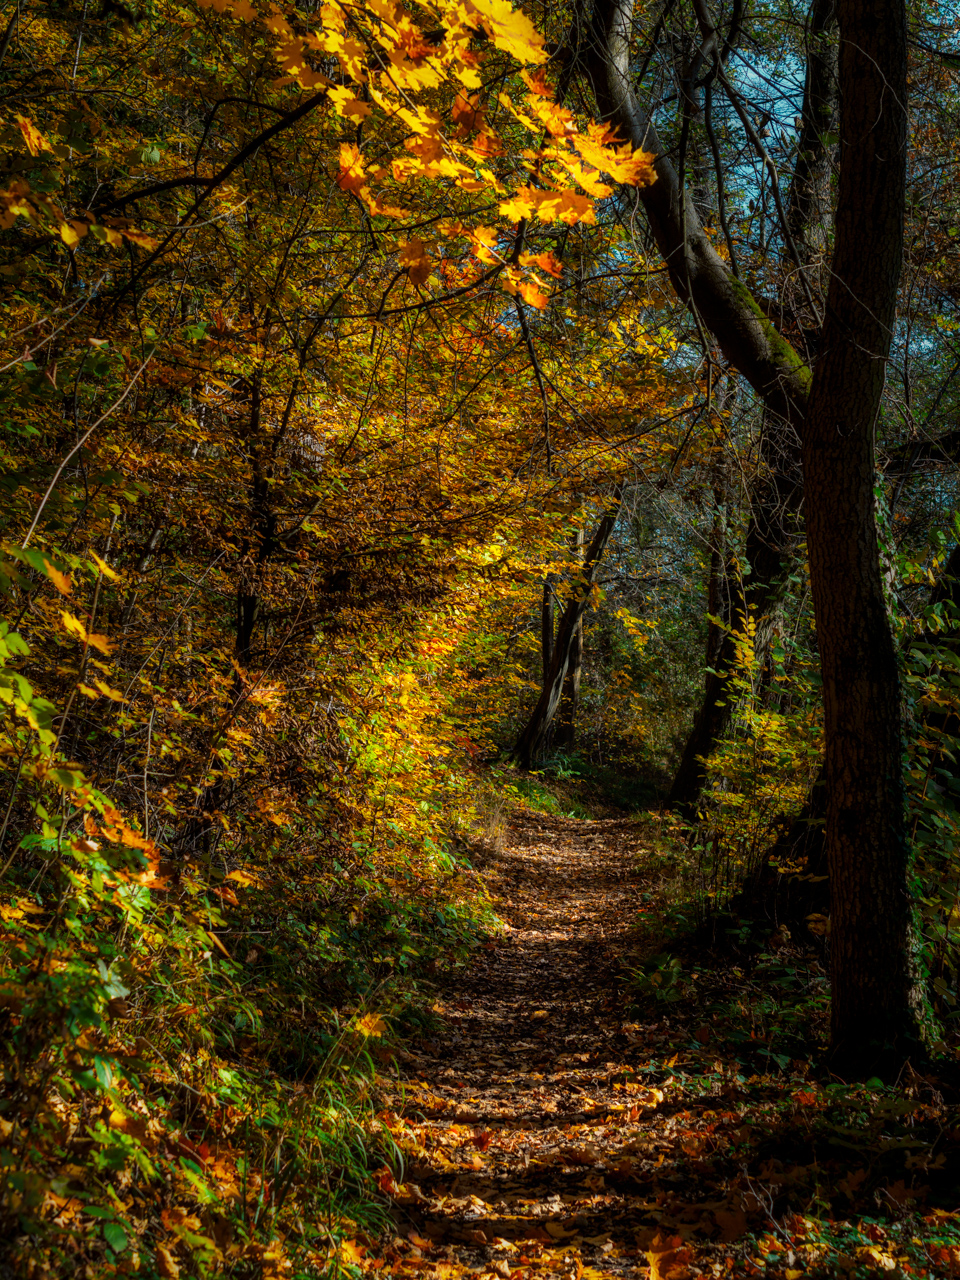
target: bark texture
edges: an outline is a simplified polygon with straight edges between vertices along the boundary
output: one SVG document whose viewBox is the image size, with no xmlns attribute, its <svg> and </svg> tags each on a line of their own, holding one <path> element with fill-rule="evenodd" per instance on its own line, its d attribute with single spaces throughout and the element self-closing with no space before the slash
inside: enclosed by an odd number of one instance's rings
<svg viewBox="0 0 960 1280">
<path fill-rule="evenodd" d="M 902 758 L 900 676 L 885 596 L 875 509 L 875 426 L 884 385 L 902 257 L 906 148 L 906 21 L 903 0 L 837 0 L 840 35 L 841 165 L 831 283 L 803 441 L 805 508 L 812 589 L 823 680 L 825 727 L 826 849 L 831 885 L 832 1062 L 846 1076 L 893 1072 L 920 1049 L 920 1000 L 912 963 L 912 917 L 907 878 L 908 850 Z"/>
</svg>

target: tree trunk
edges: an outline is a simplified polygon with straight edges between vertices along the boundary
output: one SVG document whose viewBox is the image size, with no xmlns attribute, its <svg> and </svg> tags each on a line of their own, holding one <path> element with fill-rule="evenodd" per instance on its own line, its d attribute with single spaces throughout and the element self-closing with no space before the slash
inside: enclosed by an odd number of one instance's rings
<svg viewBox="0 0 960 1280">
<path fill-rule="evenodd" d="M 806 267 L 814 267 L 823 257 L 832 227 L 831 182 L 831 148 L 825 140 L 836 124 L 837 86 L 836 0 L 812 0 L 807 27 L 808 58 L 797 157 L 786 208 L 787 223 Z M 750 570 L 745 582 L 744 616 L 752 616 L 758 628 L 758 650 L 764 649 L 764 622 L 773 618 L 790 572 L 796 562 L 796 528 L 802 495 L 799 436 L 796 422 L 783 422 L 774 411 L 766 413 L 760 443 L 760 471 L 767 476 L 754 490 L 743 555 Z M 734 710 L 730 688 L 732 644 L 727 645 L 720 661 L 706 663 L 718 674 L 708 675 L 703 697 L 665 804 L 693 820 L 706 775 L 701 759 L 709 755 L 728 728 Z M 795 327 L 797 310 L 805 315 L 805 334 L 814 322 L 799 280 L 790 278 L 779 308 L 792 316 Z M 814 290 L 820 294 L 819 273 L 814 269 Z"/>
<path fill-rule="evenodd" d="M 685 746 L 665 803 L 668 808 L 678 809 L 690 822 L 695 819 L 697 806 L 706 778 L 705 758 L 711 754 L 729 721 L 732 712 L 730 682 L 734 672 L 736 657 L 735 633 L 742 631 L 746 620 L 746 606 L 742 580 L 736 557 L 726 543 L 726 534 L 718 517 L 714 523 L 710 578 L 707 604 L 708 614 L 721 620 L 708 623 L 704 695 Z"/>
<path fill-rule="evenodd" d="M 723 584 L 725 627 L 741 633 L 750 617 L 756 625 L 755 645 L 759 653 L 767 645 L 788 575 L 794 563 L 796 534 L 793 523 L 801 492 L 799 471 L 788 470 L 788 463 L 781 450 L 779 471 L 770 476 L 755 497 L 743 554 L 750 573 L 743 579 L 732 551 L 726 550 Z M 719 638 L 716 660 L 708 664 L 704 695 L 665 804 L 693 819 L 706 776 L 702 759 L 710 755 L 729 725 L 734 709 L 732 682 L 735 672 L 736 639 L 726 629 Z M 793 429 L 787 426 L 794 454 L 800 443 Z"/>
<path fill-rule="evenodd" d="M 583 619 L 582 614 L 575 626 L 571 642 L 570 659 L 557 719 L 555 738 L 557 746 L 572 751 L 576 738 L 576 724 L 579 702 L 583 655 Z M 575 531 L 572 550 L 574 558 L 582 562 L 584 554 L 584 531 L 582 527 Z"/>
<path fill-rule="evenodd" d="M 827 308 L 804 436 L 805 509 L 812 592 L 822 670 L 825 724 L 826 851 L 831 883 L 831 1056 L 834 1069 L 846 1076 L 896 1073 L 921 1048 L 920 997 L 912 962 L 912 913 L 909 891 L 899 667 L 885 597 L 875 510 L 875 426 L 884 385 L 902 256 L 906 147 L 906 20 L 903 0 L 837 0 L 840 31 L 841 171 L 836 217 L 836 238 Z"/>
<path fill-rule="evenodd" d="M 633 145 L 656 153 L 657 181 L 637 193 L 674 286 L 731 364 L 750 382 L 776 420 L 802 433 L 808 545 L 824 687 L 825 727 L 826 842 L 834 902 L 832 947 L 832 1045 L 836 1067 L 851 1074 L 894 1069 L 920 1047 L 920 1001 L 912 965 L 911 903 L 907 889 L 907 839 L 902 771 L 899 673 L 884 597 L 874 505 L 874 427 L 882 393 L 902 252 L 906 134 L 906 24 L 903 0 L 837 0 L 840 35 L 841 167 L 832 273 L 810 411 L 811 378 L 806 363 L 772 325 L 751 293 L 730 271 L 706 236 L 682 182 L 634 92 L 630 52 L 633 0 L 596 0 L 592 28 L 584 55 L 601 115 Z"/>
<path fill-rule="evenodd" d="M 831 148 L 827 140 L 835 130 L 838 92 L 838 45 L 836 39 L 836 0 L 812 0 L 806 31 L 807 63 L 797 156 L 786 212 L 787 222 L 805 264 L 812 265 L 826 254 L 833 223 Z"/>
<path fill-rule="evenodd" d="M 545 687 L 552 661 L 555 643 L 555 623 L 556 601 L 555 574 L 547 574 L 544 583 L 541 607 L 541 654 L 542 686 Z M 541 753 L 548 756 L 551 746 L 552 726 L 548 726 L 541 747 Z"/>
<path fill-rule="evenodd" d="M 557 631 L 550 668 L 544 679 L 542 691 L 528 723 L 520 735 L 511 753 L 511 757 L 522 769 L 529 769 L 543 754 L 544 746 L 559 706 L 566 676 L 570 666 L 574 638 L 588 605 L 603 556 L 619 515 L 620 497 L 618 492 L 615 508 L 603 517 L 588 548 L 577 593 L 563 611 Z"/>
</svg>

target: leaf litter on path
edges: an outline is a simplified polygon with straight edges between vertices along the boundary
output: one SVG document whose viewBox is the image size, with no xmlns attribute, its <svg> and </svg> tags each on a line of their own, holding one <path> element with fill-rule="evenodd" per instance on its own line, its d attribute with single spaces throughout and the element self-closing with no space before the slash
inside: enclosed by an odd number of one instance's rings
<svg viewBox="0 0 960 1280">
<path fill-rule="evenodd" d="M 960 1275 L 960 1241 L 954 1213 L 927 1205 L 933 1149 L 923 1134 L 910 1150 L 918 1164 L 883 1161 L 884 1145 L 871 1129 L 836 1121 L 819 1087 L 804 1082 L 807 1064 L 771 1077 L 744 1066 L 700 1007 L 664 1015 L 658 1006 L 646 1022 L 629 1022 L 623 976 L 651 946 L 638 921 L 657 894 L 655 860 L 645 856 L 642 824 L 619 819 L 592 821 L 514 814 L 506 846 L 489 860 L 485 878 L 506 931 L 440 984 L 434 1008 L 439 1027 L 403 1058 L 403 1075 L 385 1087 L 379 1118 L 403 1155 L 402 1166 L 382 1170 L 380 1186 L 393 1202 L 394 1234 L 343 1259 L 366 1273 L 446 1280 L 469 1276 L 518 1280 L 650 1276 L 655 1280 L 680 1280 L 699 1275 L 754 1275 L 796 1280 L 809 1275 Z M 923 1118 L 942 1128 L 945 1112 L 918 1092 L 908 1123 L 911 1134 Z M 884 1223 L 866 1193 L 901 1207 Z"/>
</svg>

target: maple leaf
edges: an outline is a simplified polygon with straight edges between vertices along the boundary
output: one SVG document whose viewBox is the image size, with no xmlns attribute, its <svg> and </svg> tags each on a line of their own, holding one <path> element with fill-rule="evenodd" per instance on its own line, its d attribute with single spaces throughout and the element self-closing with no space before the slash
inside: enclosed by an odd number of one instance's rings
<svg viewBox="0 0 960 1280">
<path fill-rule="evenodd" d="M 520 265 L 525 266 L 537 266 L 556 278 L 562 277 L 562 266 L 551 250 L 537 254 L 527 253 L 520 254 Z"/>
<path fill-rule="evenodd" d="M 684 1246 L 682 1236 L 667 1236 L 658 1231 L 646 1252 L 646 1257 L 650 1266 L 650 1280 L 680 1280 L 687 1275 L 686 1263 L 692 1256 L 692 1251 Z"/>
<path fill-rule="evenodd" d="M 596 223 L 592 200 L 588 197 L 571 190 L 566 189 L 561 191 L 544 193 L 537 210 L 538 217 L 545 222 L 560 221 L 569 225 L 582 221 L 591 225 Z"/>
<path fill-rule="evenodd" d="M 480 105 L 479 94 L 467 95 L 462 89 L 456 97 L 451 111 L 452 119 L 458 126 L 459 135 L 464 137 L 482 126 L 485 113 Z"/>
<path fill-rule="evenodd" d="M 521 280 L 517 286 L 517 290 L 524 301 L 538 309 L 543 310 L 548 305 L 549 297 L 542 291 L 539 281 L 535 277 Z"/>
<path fill-rule="evenodd" d="M 358 147 L 354 144 L 345 143 L 341 145 L 339 154 L 340 168 L 336 178 L 337 185 L 343 190 L 357 194 L 362 190 L 366 181 L 365 165 Z"/>
<path fill-rule="evenodd" d="M 64 244 L 69 248 L 73 248 L 78 244 L 82 237 L 86 235 L 89 229 L 89 224 L 81 220 L 74 220 L 61 223 L 59 227 L 59 234 Z"/>
<path fill-rule="evenodd" d="M 360 100 L 346 86 L 335 86 L 329 90 L 328 96 L 333 103 L 339 114 L 358 123 L 370 115 L 373 109 L 369 104 Z"/>
<path fill-rule="evenodd" d="M 65 610 L 60 615 L 66 630 L 72 633 L 86 646 L 93 647 L 108 656 L 111 651 L 110 642 L 106 636 L 88 631 L 80 620 Z"/>
<path fill-rule="evenodd" d="M 538 63 L 546 61 L 548 55 L 545 50 L 543 37 L 531 21 L 519 10 L 514 10 L 508 0 L 463 0 L 463 8 L 467 16 L 468 24 L 472 15 L 477 15 L 496 46 L 510 53 L 521 62 Z"/>
<path fill-rule="evenodd" d="M 63 595 L 69 595 L 72 591 L 72 582 L 70 578 L 59 570 L 48 559 L 43 558 L 43 571 L 59 592 Z"/>
<path fill-rule="evenodd" d="M 499 212 L 505 217 L 517 221 L 534 216 L 539 206 L 538 194 L 528 187 L 520 187 L 512 198 L 499 204 Z"/>
</svg>

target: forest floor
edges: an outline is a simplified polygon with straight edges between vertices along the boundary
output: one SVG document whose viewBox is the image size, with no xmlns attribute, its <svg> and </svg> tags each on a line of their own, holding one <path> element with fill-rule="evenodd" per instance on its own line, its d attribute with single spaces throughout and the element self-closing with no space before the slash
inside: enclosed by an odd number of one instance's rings
<svg viewBox="0 0 960 1280">
<path fill-rule="evenodd" d="M 380 1119 L 404 1154 L 379 1180 L 393 1204 L 390 1238 L 352 1247 L 346 1259 L 366 1273 L 443 1280 L 469 1276 L 522 1280 L 640 1276 L 673 1280 L 694 1276 L 960 1276 L 960 1120 L 929 1079 L 913 1075 L 892 1089 L 815 1079 L 809 1062 L 816 1046 L 808 1025 L 822 1018 L 824 979 L 815 955 L 780 938 L 749 960 L 705 955 L 670 968 L 650 959 L 663 925 L 659 862 L 642 825 L 627 819 L 577 820 L 519 810 L 512 815 L 503 848 L 489 852 L 482 869 L 505 932 L 437 987 L 436 1028 L 400 1058 L 400 1078 L 386 1084 Z M 629 973 L 685 973 L 672 1002 L 639 999 Z"/>
</svg>

